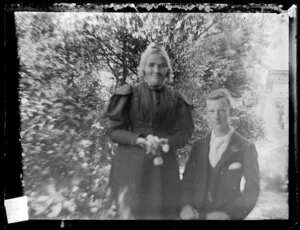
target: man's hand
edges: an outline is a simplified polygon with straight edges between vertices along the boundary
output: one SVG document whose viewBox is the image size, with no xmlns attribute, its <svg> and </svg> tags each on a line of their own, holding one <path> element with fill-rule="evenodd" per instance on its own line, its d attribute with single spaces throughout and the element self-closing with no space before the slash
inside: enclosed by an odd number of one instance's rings
<svg viewBox="0 0 300 230">
<path fill-rule="evenodd" d="M 206 214 L 206 219 L 209 220 L 230 220 L 230 218 L 225 212 L 221 212 L 217 211 L 215 212 L 211 212 Z"/>
<path fill-rule="evenodd" d="M 188 205 L 184 206 L 184 207 L 180 213 L 180 217 L 182 220 L 197 219 L 199 218 L 199 214 L 197 210 L 190 205 Z"/>
</svg>

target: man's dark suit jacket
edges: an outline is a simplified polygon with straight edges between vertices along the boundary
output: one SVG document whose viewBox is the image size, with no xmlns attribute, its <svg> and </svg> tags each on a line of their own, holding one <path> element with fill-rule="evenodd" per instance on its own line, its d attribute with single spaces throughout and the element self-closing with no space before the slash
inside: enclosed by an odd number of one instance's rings
<svg viewBox="0 0 300 230">
<path fill-rule="evenodd" d="M 238 132 L 234 131 L 230 141 L 226 150 L 223 154 L 220 160 L 215 167 L 212 174 L 208 175 L 210 164 L 208 156 L 211 133 L 205 137 L 196 141 L 193 147 L 183 175 L 182 188 L 181 192 L 182 196 L 181 203 L 182 207 L 189 204 L 196 208 L 200 214 L 200 219 L 205 219 L 206 213 L 213 211 L 222 211 L 227 213 L 231 219 L 243 219 L 248 215 L 255 205 L 260 191 L 259 182 L 259 168 L 257 160 L 257 152 L 254 144 L 242 137 Z M 243 175 L 245 179 L 245 184 L 243 193 L 240 188 L 240 182 Z M 208 190 L 210 193 L 208 197 Z"/>
</svg>

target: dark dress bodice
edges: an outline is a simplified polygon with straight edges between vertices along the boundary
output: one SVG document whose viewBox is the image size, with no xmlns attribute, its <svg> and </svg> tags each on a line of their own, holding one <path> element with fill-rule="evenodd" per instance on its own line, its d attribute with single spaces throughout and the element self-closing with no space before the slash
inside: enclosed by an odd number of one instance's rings
<svg viewBox="0 0 300 230">
<path fill-rule="evenodd" d="M 128 193 L 127 205 L 129 205 L 133 211 L 135 218 L 148 219 L 156 219 L 175 218 L 178 212 L 179 172 L 175 150 L 185 145 L 192 134 L 194 126 L 191 113 L 192 105 L 185 96 L 165 86 L 158 89 L 151 88 L 143 82 L 135 86 L 125 86 L 118 91 L 111 99 L 106 113 L 109 120 L 109 134 L 112 140 L 118 143 L 118 147 L 115 152 L 110 176 L 109 185 L 112 189 L 114 198 L 118 199 L 119 194 L 125 189 Z M 135 144 L 137 137 L 145 137 L 150 134 L 163 138 L 167 138 L 170 146 L 170 151 L 162 155 L 165 164 L 156 167 L 146 154 L 144 150 Z"/>
<path fill-rule="evenodd" d="M 130 107 L 130 118 L 131 128 L 133 132 L 139 133 L 143 136 L 147 136 L 149 134 L 157 135 L 157 136 L 162 137 L 170 135 L 176 131 L 174 125 L 176 121 L 176 117 L 178 104 L 177 98 L 174 92 L 165 87 L 158 89 L 153 89 L 149 87 L 146 83 L 144 83 L 132 88 L 132 93 Z"/>
</svg>

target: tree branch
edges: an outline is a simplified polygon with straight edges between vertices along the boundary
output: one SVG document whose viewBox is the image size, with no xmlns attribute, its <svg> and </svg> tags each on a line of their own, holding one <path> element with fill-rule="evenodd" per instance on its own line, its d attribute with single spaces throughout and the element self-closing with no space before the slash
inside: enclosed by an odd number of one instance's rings
<svg viewBox="0 0 300 230">
<path fill-rule="evenodd" d="M 210 26 L 209 26 L 205 29 L 204 30 L 204 31 L 199 34 L 199 38 L 200 37 L 205 33 L 208 32 L 211 27 L 216 24 L 217 24 L 214 19 L 213 21 Z"/>
<path fill-rule="evenodd" d="M 110 65 L 109 61 L 107 61 L 107 64 L 110 70 L 113 74 L 117 80 L 118 82 L 119 80 L 119 79 L 118 75 L 115 71 L 113 67 Z"/>
</svg>

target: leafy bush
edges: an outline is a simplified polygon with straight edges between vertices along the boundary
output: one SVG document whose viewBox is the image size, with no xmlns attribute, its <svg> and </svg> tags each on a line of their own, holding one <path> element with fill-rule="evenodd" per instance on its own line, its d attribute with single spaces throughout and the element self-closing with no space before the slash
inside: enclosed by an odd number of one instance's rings
<svg viewBox="0 0 300 230">
<path fill-rule="evenodd" d="M 261 139 L 265 137 L 265 125 L 263 119 L 257 116 L 254 111 L 246 107 L 240 106 L 232 110 L 234 111 L 232 112 L 231 122 L 232 126 L 241 134 L 245 137 L 251 141 L 256 141 Z"/>
<path fill-rule="evenodd" d="M 65 85 L 63 81 L 55 81 L 45 84 L 24 74 L 20 84 L 21 106 L 21 138 L 23 151 L 24 183 L 25 192 L 29 199 L 30 214 L 34 217 L 39 218 L 45 217 L 52 218 L 62 217 L 77 212 L 90 216 L 98 214 L 105 205 L 99 205 L 105 201 L 105 190 L 109 175 L 110 151 L 107 144 L 105 120 L 101 119 L 101 113 L 96 110 L 89 109 L 80 98 L 81 92 L 78 88 Z M 94 100 L 97 100 L 98 107 L 102 104 L 101 99 L 94 96 Z"/>
</svg>

